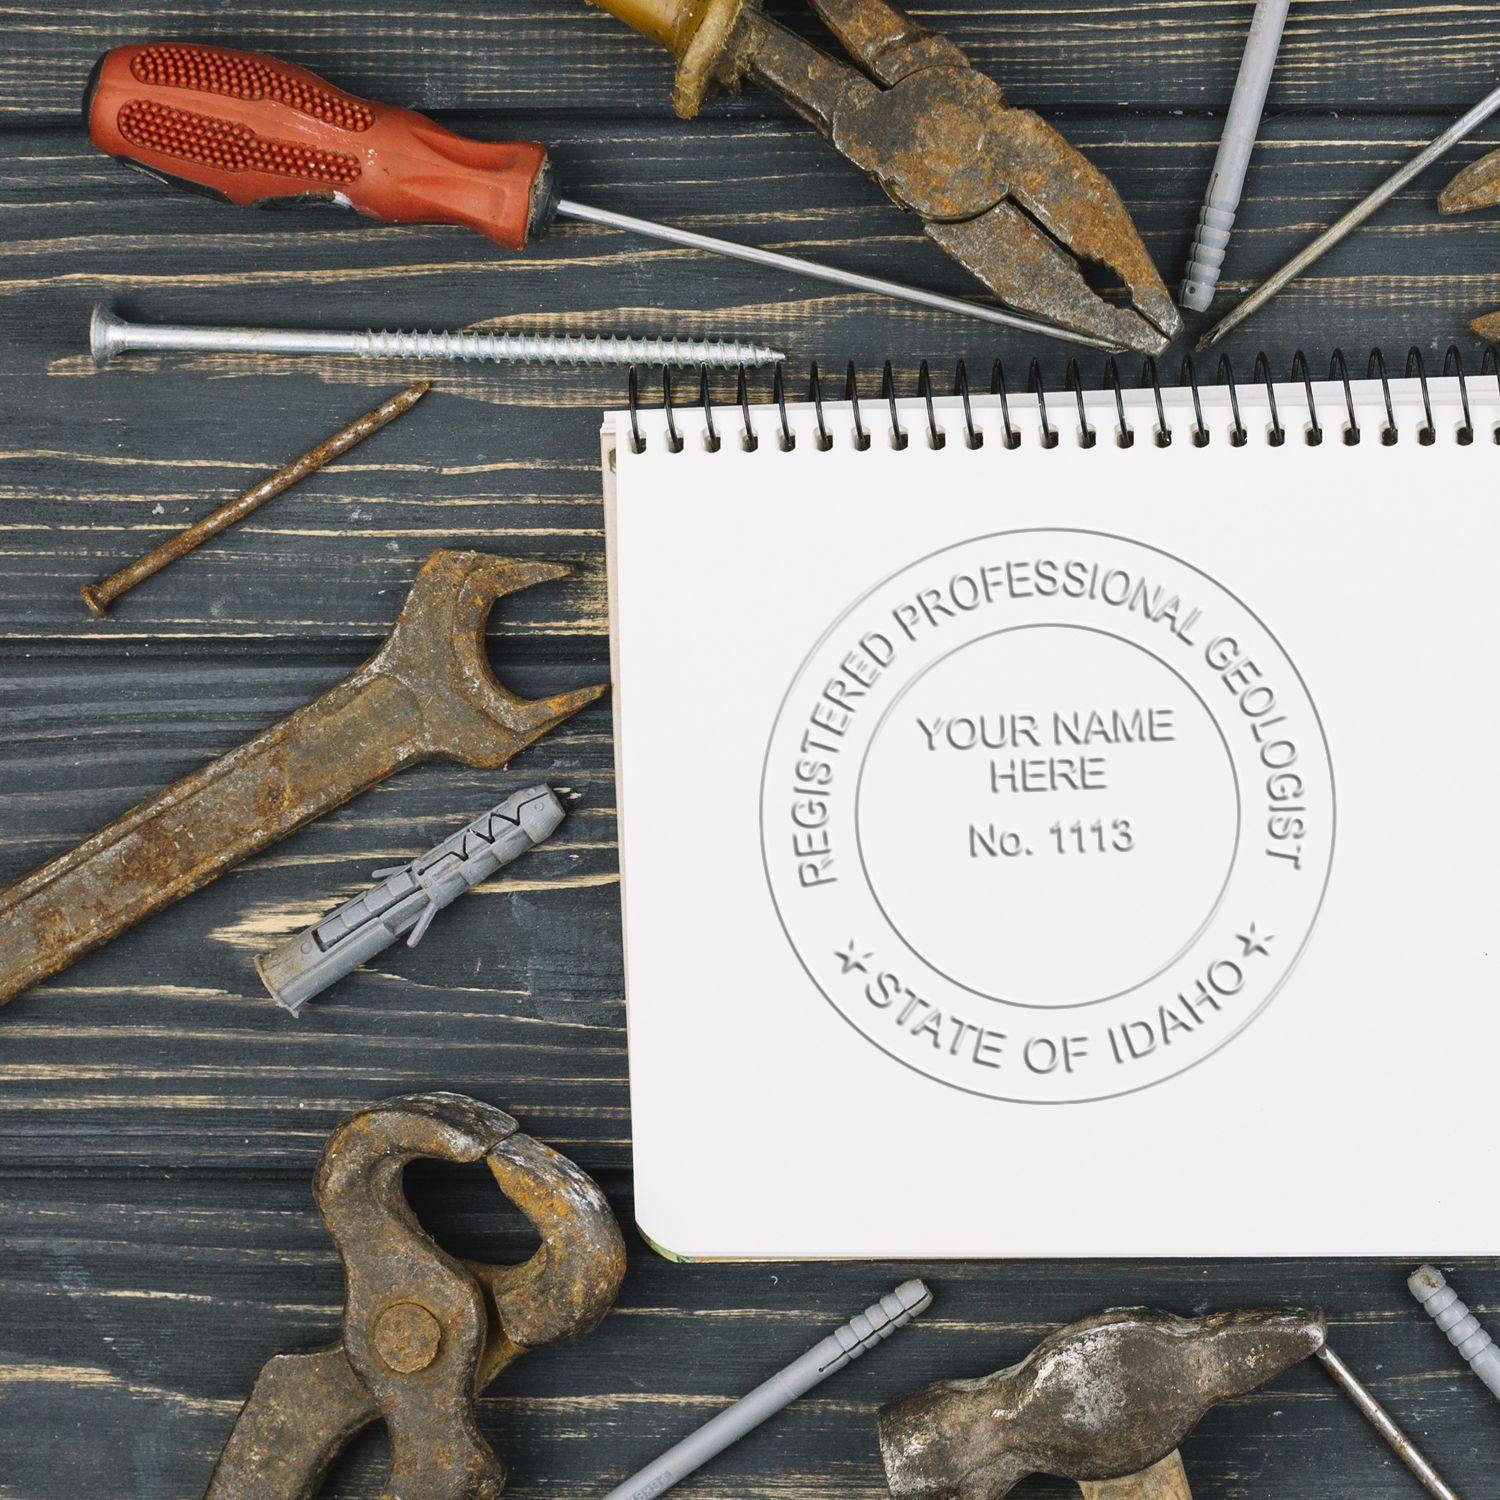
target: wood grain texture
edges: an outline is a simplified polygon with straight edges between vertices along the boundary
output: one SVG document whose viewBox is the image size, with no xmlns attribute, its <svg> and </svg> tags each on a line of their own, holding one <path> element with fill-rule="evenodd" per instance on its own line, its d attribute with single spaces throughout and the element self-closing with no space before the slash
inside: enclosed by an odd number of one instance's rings
<svg viewBox="0 0 1500 1500">
<path fill-rule="evenodd" d="M 998 355 L 1017 386 L 1034 356 L 1060 386 L 1067 348 L 604 232 L 568 226 L 521 258 L 447 229 L 384 229 L 328 214 L 241 215 L 161 189 L 94 156 L 76 129 L 77 95 L 100 49 L 150 35 L 202 36 L 294 55 L 352 88 L 424 108 L 475 134 L 546 139 L 573 197 L 961 294 L 979 290 L 870 185 L 764 95 L 720 101 L 693 126 L 669 118 L 666 56 L 576 0 L 431 5 L 12 0 L 0 26 L 0 884 L 262 727 L 353 669 L 384 636 L 419 564 L 437 546 L 468 546 L 569 561 L 570 579 L 505 602 L 491 637 L 498 670 L 522 693 L 580 685 L 608 671 L 597 421 L 624 393 L 619 373 L 446 367 L 433 398 L 367 446 L 92 622 L 76 591 L 408 381 L 410 367 L 208 359 L 136 361 L 96 374 L 82 352 L 89 305 L 106 297 L 136 317 L 339 327 L 392 324 L 758 336 L 787 348 L 795 376 L 857 360 L 871 394 L 887 356 L 909 390 L 919 361 L 965 359 L 980 386 Z M 597 1175 L 628 1225 L 630 1141 L 609 710 L 597 706 L 497 775 L 430 766 L 394 779 L 0 1010 L 0 1498 L 196 1495 L 263 1358 L 333 1336 L 342 1287 L 308 1184 L 326 1134 L 344 1111 L 411 1088 L 453 1087 L 502 1105 Z M 1500 1453 L 1493 1403 L 1404 1292 L 1404 1263 L 1304 1262 L 668 1266 L 631 1235 L 632 1265 L 618 1314 L 589 1341 L 529 1357 L 481 1405 L 483 1428 L 511 1463 L 516 1497 L 597 1495 L 906 1274 L 927 1274 L 940 1298 L 923 1321 L 682 1487 L 691 1500 L 879 1500 L 872 1415 L 879 1402 L 937 1376 L 983 1373 L 1019 1358 L 1051 1327 L 1109 1304 L 1152 1303 L 1187 1313 L 1236 1303 L 1309 1302 L 1329 1308 L 1338 1347 L 1467 1497 L 1493 1494 Z M 1025 103 L 1045 110 L 1116 182 L 1170 281 L 1183 262 L 1249 16 L 1250 3 L 951 0 L 923 10 Z M 1298 0 L 1218 305 L 1271 269 L 1491 86 L 1500 5 Z M 1443 353 L 1480 309 L 1500 304 L 1499 214 L 1438 220 L 1439 167 L 1260 315 L 1228 349 L 1242 380 L 1264 346 L 1284 371 L 1293 349 Z M 440 920 L 417 953 L 397 948 L 292 1021 L 259 988 L 251 957 L 515 789 L 544 777 L 583 794 L 560 835 Z M 1185 1448 L 1197 1500 L 1406 1500 L 1415 1484 L 1320 1371 L 1311 1366 L 1211 1414 Z M 482 1173 L 416 1169 L 411 1191 L 425 1220 L 456 1253 L 497 1260 L 524 1256 L 526 1239 Z M 341 1500 L 377 1492 L 384 1440 L 358 1444 L 327 1489 Z M 1459 1265 L 1454 1283 L 1492 1326 L 1500 1324 L 1500 1259 Z M 1141 1165 L 1141 1192 L 1187 1196 L 1166 1143 Z M 704 747 L 685 748 L 709 826 L 716 790 Z M 1492 126 L 1454 154 L 1451 170 L 1500 142 Z M 1035 1480 L 1024 1493 L 1055 1500 L 1077 1491 Z M 995 1155 L 988 1188 L 1005 1193 L 1004 1155 Z M 1413 1256 L 1441 1253 L 1412 1225 Z"/>
<path fill-rule="evenodd" d="M 92 1177 L 19 1181 L 0 1208 L 0 1232 L 9 1250 L 0 1280 L 7 1306 L 29 1332 L 26 1356 L 0 1359 L 0 1430 L 55 1433 L 7 1463 L 11 1494 L 196 1494 L 259 1364 L 271 1349 L 309 1347 L 336 1336 L 342 1283 L 305 1184 L 280 1178 L 242 1177 L 240 1201 L 205 1202 L 204 1179 Z M 1493 1409 L 1479 1382 L 1452 1372 L 1440 1336 L 1409 1301 L 1351 1293 L 1347 1268 L 1331 1264 L 1202 1262 L 1191 1267 L 1150 1264 L 913 1265 L 942 1291 L 919 1323 L 784 1414 L 682 1487 L 684 1496 L 753 1498 L 825 1495 L 874 1500 L 884 1493 L 872 1430 L 876 1406 L 908 1387 L 961 1372 L 982 1373 L 1019 1359 L 1052 1327 L 1108 1303 L 1136 1300 L 1193 1310 L 1241 1302 L 1266 1291 L 1328 1307 L 1337 1348 L 1436 1456 L 1461 1494 L 1490 1494 Z M 588 1341 L 537 1352 L 504 1376 L 480 1406 L 482 1429 L 510 1463 L 515 1497 L 598 1495 L 887 1288 L 891 1267 L 842 1265 L 668 1266 L 632 1239 L 633 1266 L 615 1314 Z M 1211 1411 L 1184 1449 L 1196 1496 L 1404 1500 L 1413 1483 L 1319 1368 L 1309 1362 L 1260 1392 Z M 527 1243 L 480 1171 L 416 1170 L 411 1193 L 426 1221 L 455 1254 L 496 1260 L 525 1256 Z M 375 1494 L 383 1448 L 372 1440 L 355 1449 L 325 1494 L 350 1498 Z M 1403 1268 L 1383 1261 L 1361 1267 L 1365 1286 L 1398 1287 Z M 603 1183 L 622 1215 L 630 1209 L 626 1174 L 604 1173 Z M 1480 1265 L 1461 1264 L 1454 1278 L 1477 1292 L 1495 1284 Z M 1078 1493 L 1058 1482 L 1029 1480 L 1025 1495 L 1051 1500 Z M 309 1109 L 319 1130 L 333 1121 L 331 1111 Z M 69 1445 L 64 1435 L 88 1430 L 93 1440 Z"/>
<path fill-rule="evenodd" d="M 231 6 L 204 0 L 157 6 L 141 0 L 12 0 L 3 13 L 12 48 L 0 65 L 0 111 L 22 122 L 72 119 L 95 55 L 112 46 L 161 36 L 221 41 L 292 57 L 352 90 L 431 110 L 482 111 L 509 119 L 587 113 L 609 120 L 668 118 L 669 55 L 581 0 L 449 0 L 443 4 L 394 7 L 377 0 L 330 0 L 326 4 Z M 951 0 L 912 8 L 953 38 L 1021 103 L 1052 112 L 1106 106 L 1134 111 L 1222 109 L 1232 88 L 1251 7 L 1250 0 L 1173 0 L 1173 4 L 1094 0 Z M 1491 0 L 1299 0 L 1290 17 L 1270 107 L 1281 110 L 1442 110 L 1456 115 L 1493 86 L 1493 58 L 1500 39 L 1500 7 Z M 827 41 L 796 0 L 773 0 L 768 8 L 816 40 Z M 718 116 L 781 111 L 762 94 L 713 104 Z"/>
</svg>

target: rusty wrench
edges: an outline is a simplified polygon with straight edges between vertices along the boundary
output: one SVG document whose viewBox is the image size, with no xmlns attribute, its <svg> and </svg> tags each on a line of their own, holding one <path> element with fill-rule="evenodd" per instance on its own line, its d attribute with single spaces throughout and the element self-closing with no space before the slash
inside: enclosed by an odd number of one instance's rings
<svg viewBox="0 0 1500 1500">
<path fill-rule="evenodd" d="M 530 1349 L 591 1331 L 614 1303 L 625 1268 L 625 1247 L 616 1221 L 597 1186 L 572 1163 L 525 1134 L 508 1114 L 462 1095 L 439 1093 L 398 1098 L 346 1118 L 329 1138 L 314 1178 L 317 1204 L 346 1268 L 346 1300 L 341 1341 L 310 1353 L 274 1355 L 264 1366 L 216 1465 L 205 1500 L 311 1500 L 331 1463 L 355 1432 L 383 1417 L 390 1433 L 391 1463 L 384 1494 L 390 1500 L 493 1500 L 504 1490 L 505 1470 L 474 1422 L 475 1397 L 506 1367 Z M 422 1231 L 403 1195 L 402 1170 L 419 1156 L 463 1163 L 482 1161 L 542 1238 L 541 1248 L 524 1264 L 501 1267 L 453 1260 Z"/>
<path fill-rule="evenodd" d="M 488 613 L 498 598 L 565 575 L 566 567 L 471 552 L 439 551 L 423 566 L 391 635 L 378 652 L 352 676 L 237 749 L 184 778 L 0 893 L 0 1004 L 141 920 L 209 882 L 229 868 L 405 767 L 438 759 L 494 770 L 606 691 L 598 685 L 528 703 L 497 682 L 485 652 Z"/>
</svg>

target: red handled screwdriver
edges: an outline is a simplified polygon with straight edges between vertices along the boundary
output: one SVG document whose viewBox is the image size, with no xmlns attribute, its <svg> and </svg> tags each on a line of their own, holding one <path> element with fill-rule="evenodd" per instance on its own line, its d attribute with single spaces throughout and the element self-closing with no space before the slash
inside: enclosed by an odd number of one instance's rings
<svg viewBox="0 0 1500 1500">
<path fill-rule="evenodd" d="M 650 237 L 1048 336 L 1105 347 L 1103 343 L 1006 311 L 583 205 L 559 197 L 547 150 L 534 142 L 479 142 L 454 134 L 418 113 L 348 95 L 303 68 L 265 56 L 202 44 L 162 42 L 114 49 L 99 61 L 90 82 L 85 109 L 92 141 L 103 151 L 168 183 L 246 206 L 273 206 L 306 201 L 331 202 L 384 222 L 450 224 L 471 228 L 509 249 L 521 250 L 560 216 L 628 230 Z"/>
</svg>

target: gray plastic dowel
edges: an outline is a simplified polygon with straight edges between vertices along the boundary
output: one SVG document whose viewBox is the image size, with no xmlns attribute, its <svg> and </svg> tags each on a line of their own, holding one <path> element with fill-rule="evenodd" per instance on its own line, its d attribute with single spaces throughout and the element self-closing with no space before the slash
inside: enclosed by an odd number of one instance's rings
<svg viewBox="0 0 1500 1500">
<path fill-rule="evenodd" d="M 933 1295 L 923 1282 L 914 1279 L 901 1285 L 799 1358 L 609 1493 L 605 1500 L 649 1500 L 671 1488 L 755 1428 L 910 1322 L 930 1305 Z"/>
<path fill-rule="evenodd" d="M 555 832 L 566 816 L 565 807 L 550 788 L 542 784 L 512 796 L 414 862 L 374 872 L 379 885 L 349 901 L 310 928 L 254 961 L 267 990 L 284 1007 L 299 1017 L 310 1000 L 405 937 L 415 948 L 439 912 Z"/>
<path fill-rule="evenodd" d="M 1500 1399 L 1500 1348 L 1448 1284 L 1441 1272 L 1431 1265 L 1423 1265 L 1408 1278 L 1408 1286 L 1414 1296 L 1491 1392 Z"/>
<path fill-rule="evenodd" d="M 1235 218 L 1280 45 L 1290 0 L 1258 0 L 1191 251 L 1179 298 L 1183 306 L 1195 312 L 1207 311 L 1212 301 Z"/>
</svg>

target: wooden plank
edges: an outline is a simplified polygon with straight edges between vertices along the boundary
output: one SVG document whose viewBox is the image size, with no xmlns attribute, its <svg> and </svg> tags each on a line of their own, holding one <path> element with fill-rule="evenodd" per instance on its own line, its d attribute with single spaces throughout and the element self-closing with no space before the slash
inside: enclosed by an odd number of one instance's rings
<svg viewBox="0 0 1500 1500">
<path fill-rule="evenodd" d="M 501 1079 L 508 1104 L 566 1150 L 586 1139 L 622 1166 L 628 1140 L 612 771 L 607 708 L 597 706 L 533 748 L 501 775 L 440 766 L 412 769 L 155 918 L 0 1011 L 0 1160 L 16 1163 L 265 1166 L 306 1149 L 308 1105 L 331 1100 L 336 1111 L 391 1093 L 442 1086 L 489 1096 Z M 68 722 L 104 676 L 49 662 L 25 693 L 3 693 L 9 795 L 0 798 L 4 881 L 8 881 L 335 680 L 342 668 L 265 660 L 228 665 L 133 662 L 112 670 L 97 735 Z M 437 921 L 417 952 L 400 945 L 295 1020 L 269 999 L 253 969 L 253 958 L 369 884 L 370 871 L 415 856 L 510 793 L 542 779 L 582 794 L 559 835 Z M 547 671 L 556 685 L 590 676 Z M 523 689 L 539 688 L 535 674 L 520 674 Z"/>
<path fill-rule="evenodd" d="M 1069 347 L 602 231 L 566 228 L 525 257 L 506 257 L 460 231 L 372 227 L 328 212 L 255 216 L 171 193 L 96 157 L 68 133 L 12 136 L 0 173 L 0 235 L 12 249 L 0 278 L 0 638 L 15 649 L 115 654 L 148 641 L 201 651 L 211 642 L 336 641 L 352 654 L 380 638 L 418 565 L 435 547 L 461 545 L 560 558 L 581 566 L 578 581 L 513 602 L 505 615 L 555 655 L 598 650 L 604 615 L 595 433 L 601 409 L 623 404 L 623 372 L 433 366 L 441 392 L 368 447 L 131 597 L 105 625 L 86 618 L 76 591 L 413 377 L 411 367 L 213 357 L 133 361 L 97 374 L 82 351 L 89 305 L 110 296 L 137 317 L 343 327 L 379 322 L 540 330 L 711 333 L 767 339 L 788 349 L 790 390 L 801 393 L 809 360 L 837 377 L 852 357 L 873 394 L 883 358 L 894 356 L 904 389 L 912 390 L 918 358 L 931 358 L 941 381 L 961 355 L 981 389 L 998 354 L 1018 385 L 1033 355 L 1059 388 Z M 582 197 L 961 294 L 976 287 L 877 192 L 798 128 L 751 124 L 715 127 L 694 147 L 669 128 L 639 124 L 612 130 L 574 121 L 556 131 L 567 172 Z M 1242 379 L 1264 346 L 1283 375 L 1299 345 L 1318 367 L 1340 345 L 1360 364 L 1371 341 L 1399 360 L 1414 342 L 1435 365 L 1454 338 L 1477 369 L 1479 346 L 1463 330 L 1469 315 L 1500 302 L 1500 213 L 1442 221 L 1430 201 L 1441 175 L 1411 191 L 1274 302 L 1226 346 Z M 1278 122 L 1258 154 L 1219 306 L 1264 275 L 1439 126 L 1429 118 Z M 1074 137 L 1116 180 L 1164 269 L 1180 265 L 1214 141 L 1200 121 L 1095 117 L 1075 123 Z M 1500 141 L 1497 128 L 1455 157 L 1455 165 Z M 1163 379 L 1177 380 L 1177 354 L 1163 361 Z M 1103 361 L 1082 350 L 1091 384 Z M 733 396 L 728 377 L 715 381 L 716 400 Z"/>
<path fill-rule="evenodd" d="M 112 45 L 162 36 L 217 41 L 295 58 L 351 90 L 435 111 L 483 111 L 519 132 L 522 118 L 589 112 L 610 120 L 668 117 L 669 55 L 581 0 L 512 0 L 501 15 L 476 0 L 395 10 L 378 0 L 334 0 L 314 8 L 279 3 L 227 8 L 213 0 L 184 0 L 167 10 L 130 0 L 13 0 L 0 19 L 0 116 L 20 122 L 73 121 L 93 59 Z M 1223 111 L 1227 104 L 1248 28 L 1251 0 L 1185 0 L 1167 7 L 1141 0 L 1053 0 L 1016 6 L 991 0 L 948 0 L 944 5 L 914 4 L 913 12 L 944 31 L 1020 103 L 1052 114 L 1099 108 Z M 1492 59 L 1500 42 L 1500 8 L 1492 1 L 1300 0 L 1289 19 L 1271 99 L 1272 112 L 1363 108 L 1458 113 L 1493 86 Z M 717 118 L 784 112 L 769 96 L 757 93 L 711 106 Z M 771 9 L 813 38 L 826 40 L 803 4 L 782 0 Z"/>
<path fill-rule="evenodd" d="M 382 229 L 322 215 L 253 217 L 167 194 L 95 157 L 76 129 L 77 96 L 98 51 L 146 35 L 202 36 L 294 55 L 354 89 L 438 111 L 473 134 L 545 138 L 577 198 L 963 294 L 975 286 L 873 188 L 763 94 L 717 102 L 696 126 L 669 120 L 667 56 L 578 1 L 398 8 L 368 0 L 299 7 L 12 0 L 0 21 L 0 714 L 0 884 L 338 679 L 382 637 L 417 565 L 437 545 L 477 546 L 574 562 L 575 579 L 512 601 L 500 612 L 493 651 L 509 683 L 537 694 L 602 676 L 605 620 L 595 430 L 624 389 L 618 373 L 445 370 L 439 396 L 361 453 L 134 596 L 103 626 L 84 617 L 75 590 L 404 382 L 404 369 L 152 361 L 96 376 L 79 355 L 88 305 L 108 295 L 139 316 L 356 327 L 367 322 L 758 335 L 788 348 L 795 391 L 811 359 L 836 372 L 852 357 L 872 380 L 888 355 L 908 390 L 919 360 L 967 359 L 979 385 L 997 353 L 1017 384 L 1033 356 L 1060 385 L 1067 349 L 577 227 L 514 259 L 454 231 Z M 0 1292 L 7 1314 L 0 1369 L 0 1492 L 9 1500 L 196 1495 L 262 1359 L 335 1334 L 341 1279 L 307 1186 L 326 1133 L 342 1112 L 408 1088 L 456 1087 L 503 1105 L 594 1173 L 629 1222 L 629 1138 L 609 710 L 596 707 L 496 776 L 431 766 L 391 781 L 0 1011 Z M 1395 1262 L 672 1267 L 631 1237 L 632 1265 L 618 1315 L 592 1340 L 529 1357 L 482 1405 L 481 1424 L 513 1466 L 513 1496 L 597 1494 L 911 1270 L 930 1275 L 941 1301 L 916 1328 L 683 1487 L 691 1497 L 881 1496 L 869 1422 L 879 1401 L 937 1376 L 980 1373 L 1019 1357 L 1050 1327 L 1113 1302 L 1178 1308 L 1301 1300 L 1329 1307 L 1339 1347 L 1466 1495 L 1494 1487 L 1493 1406 L 1411 1302 Z M 1044 110 L 1113 177 L 1171 281 L 1179 274 L 1248 22 L 1250 3 L 953 0 L 923 10 L 1022 103 Z M 1490 86 L 1500 4 L 1301 1 L 1294 9 L 1220 304 L 1273 267 Z M 1434 360 L 1475 310 L 1500 304 L 1499 214 L 1442 223 L 1432 208 L 1440 167 L 1255 320 L 1228 349 L 1243 379 L 1261 345 L 1278 355 L 1417 343 Z M 262 994 L 252 955 L 519 786 L 544 776 L 585 792 L 559 837 L 439 922 L 416 954 L 398 949 L 293 1022 Z M 1317 1500 L 1403 1500 L 1413 1482 L 1320 1372 L 1309 1366 L 1209 1417 L 1185 1447 L 1199 1494 Z M 411 1188 L 423 1218 L 456 1254 L 518 1259 L 526 1242 L 482 1173 L 415 1169 Z M 324 1494 L 374 1494 L 385 1452 L 380 1438 L 354 1450 Z M 1454 1278 L 1493 1326 L 1500 1318 L 1500 1260 L 1483 1260 Z M 1164 1159 L 1143 1173 L 1142 1192 L 1191 1194 Z M 1500 141 L 1493 126 L 1453 156 L 1452 170 Z M 1033 1481 L 1038 1500 L 1074 1495 L 1062 1482 Z"/>
<path fill-rule="evenodd" d="M 616 1313 L 588 1340 L 533 1353 L 500 1380 L 480 1406 L 482 1429 L 512 1466 L 511 1495 L 597 1495 L 909 1273 L 927 1276 L 939 1298 L 925 1318 L 686 1483 L 682 1496 L 769 1499 L 810 1494 L 877 1500 L 884 1492 L 872 1434 L 879 1403 L 935 1378 L 984 1373 L 1022 1357 L 1052 1327 L 1107 1305 L 1138 1300 L 1188 1313 L 1220 1306 L 1301 1300 L 1330 1309 L 1335 1346 L 1370 1382 L 1462 1494 L 1487 1494 L 1492 1400 L 1403 1291 L 1404 1263 L 1364 1262 L 1355 1281 L 1346 1263 L 1042 1264 L 670 1266 L 647 1253 L 632 1233 L 633 1259 Z M 336 1337 L 342 1287 L 338 1263 L 311 1202 L 306 1179 L 333 1111 L 310 1108 L 302 1173 L 244 1182 L 147 1176 L 126 1181 L 37 1178 L 10 1184 L 0 1205 L 1 1283 L 10 1325 L 0 1366 L 0 1432 L 45 1431 L 52 1441 L 11 1445 L 5 1477 L 8 1495 L 126 1494 L 143 1499 L 198 1494 L 258 1366 L 273 1349 L 309 1347 Z M 1319 1369 L 1306 1363 L 1262 1391 L 1214 1410 L 1183 1447 L 1197 1494 L 1407 1500 L 1413 1482 Z M 411 1194 L 424 1222 L 454 1254 L 505 1263 L 529 1253 L 524 1234 L 479 1169 L 415 1169 Z M 361 1444 L 325 1494 L 349 1498 L 376 1493 L 384 1446 Z M 1500 1298 L 1500 1270 L 1488 1262 L 1460 1264 L 1454 1279 L 1491 1316 Z M 628 1181 L 616 1172 L 602 1179 L 618 1213 L 629 1222 Z M 1064 1500 L 1067 1486 L 1037 1479 L 1025 1491 L 1039 1500 Z"/>
</svg>

